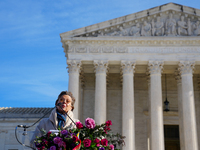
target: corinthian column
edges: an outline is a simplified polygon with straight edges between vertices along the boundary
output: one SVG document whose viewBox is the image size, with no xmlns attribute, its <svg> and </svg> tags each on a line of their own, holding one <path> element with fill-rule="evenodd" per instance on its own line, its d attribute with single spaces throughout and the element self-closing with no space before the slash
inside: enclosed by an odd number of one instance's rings
<svg viewBox="0 0 200 150">
<path fill-rule="evenodd" d="M 74 116 L 74 118 L 78 119 L 79 117 L 79 110 L 78 112 L 79 108 L 79 76 L 81 65 L 81 61 L 79 60 L 67 60 L 68 69 L 69 77 L 68 91 L 72 93 L 75 99 L 76 100 L 74 105 L 75 109 L 73 110 Z"/>
<path fill-rule="evenodd" d="M 125 141 L 126 145 L 123 148 L 123 150 L 135 150 L 135 130 L 134 105 L 134 89 L 133 82 L 134 84 L 133 77 L 133 76 L 135 68 L 135 62 L 125 61 L 121 61 L 121 65 L 123 76 L 123 87 L 122 92 L 123 90 L 122 97 L 122 135 L 126 136 Z"/>
<path fill-rule="evenodd" d="M 161 74 L 163 67 L 163 62 L 161 61 L 149 61 L 148 67 L 149 65 L 150 79 L 150 91 L 151 89 L 150 98 L 150 107 L 151 130 L 151 150 L 164 150 L 164 139 L 163 120 L 163 110 L 162 93 L 161 78 Z"/>
<path fill-rule="evenodd" d="M 190 61 L 181 61 L 179 64 L 179 68 L 182 80 L 182 99 L 183 117 L 183 126 L 184 136 L 185 150 L 198 150 L 197 134 L 196 123 L 195 107 L 194 100 L 193 81 L 193 71 L 195 63 Z"/>
<path fill-rule="evenodd" d="M 178 107 L 179 123 L 179 132 L 180 142 L 180 146 L 181 150 L 185 150 L 184 145 L 184 137 L 182 136 L 184 136 L 183 132 L 184 134 L 183 125 L 183 115 L 182 100 L 182 89 L 181 76 L 179 71 L 177 69 L 175 72 L 175 78 L 177 82 L 177 87 L 178 103 Z"/>
<path fill-rule="evenodd" d="M 106 61 L 99 61 L 95 60 L 94 63 L 95 71 L 96 75 L 95 92 L 95 108 L 94 117 L 97 124 L 100 124 L 105 123 L 106 119 L 106 76 L 108 69 L 108 62 Z"/>
<path fill-rule="evenodd" d="M 147 79 L 148 87 L 148 110 L 149 114 L 148 123 L 148 138 L 147 143 L 148 141 L 147 145 L 148 143 L 148 150 L 151 150 L 151 145 L 150 147 L 151 141 L 151 116 L 150 118 L 151 110 L 151 100 L 150 99 L 151 95 L 150 97 L 151 93 L 150 78 L 150 74 L 148 69 L 146 72 L 147 77 L 146 75 Z"/>
</svg>

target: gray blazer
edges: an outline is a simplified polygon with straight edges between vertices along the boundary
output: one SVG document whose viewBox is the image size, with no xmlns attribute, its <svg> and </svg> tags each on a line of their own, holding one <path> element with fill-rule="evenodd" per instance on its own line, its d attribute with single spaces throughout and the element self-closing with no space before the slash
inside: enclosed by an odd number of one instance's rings
<svg viewBox="0 0 200 150">
<path fill-rule="evenodd" d="M 30 140 L 31 147 L 34 147 L 35 148 L 34 140 L 36 139 L 36 136 L 40 136 L 42 135 L 41 133 L 41 129 L 44 129 L 47 133 L 50 130 L 58 130 L 58 121 L 57 116 L 56 109 L 57 108 L 53 109 L 49 117 L 50 118 L 45 118 L 40 121 L 36 128 L 32 137 L 31 142 Z M 67 130 L 72 128 L 76 128 L 76 126 L 69 118 L 68 116 L 66 119 L 66 121 L 65 126 L 62 128 Z M 79 120 L 73 118 L 73 113 L 72 111 L 68 111 L 68 114 L 73 121 L 76 122 Z"/>
</svg>

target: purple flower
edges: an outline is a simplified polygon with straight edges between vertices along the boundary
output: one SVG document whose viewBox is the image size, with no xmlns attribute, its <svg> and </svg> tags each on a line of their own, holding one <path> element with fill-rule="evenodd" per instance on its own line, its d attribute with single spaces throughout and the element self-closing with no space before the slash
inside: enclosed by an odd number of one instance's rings
<svg viewBox="0 0 200 150">
<path fill-rule="evenodd" d="M 35 146 L 39 148 L 39 147 L 43 146 L 39 143 L 35 143 Z"/>
<path fill-rule="evenodd" d="M 66 143 L 62 141 L 58 143 L 59 148 L 60 147 L 62 147 L 66 148 Z"/>
<path fill-rule="evenodd" d="M 63 135 L 67 135 L 68 133 L 68 131 L 66 130 L 62 130 L 61 133 Z"/>
<path fill-rule="evenodd" d="M 55 137 L 53 140 L 55 144 L 57 144 L 61 142 L 62 140 L 63 139 L 59 137 Z"/>
<path fill-rule="evenodd" d="M 95 122 L 92 118 L 88 118 L 85 120 L 85 124 L 87 128 L 92 129 L 95 127 Z"/>
<path fill-rule="evenodd" d="M 50 150 L 56 150 L 56 146 L 52 146 L 51 145 Z"/>
<path fill-rule="evenodd" d="M 99 150 L 106 150 L 104 149 L 106 148 L 103 147 L 99 148 Z"/>
</svg>

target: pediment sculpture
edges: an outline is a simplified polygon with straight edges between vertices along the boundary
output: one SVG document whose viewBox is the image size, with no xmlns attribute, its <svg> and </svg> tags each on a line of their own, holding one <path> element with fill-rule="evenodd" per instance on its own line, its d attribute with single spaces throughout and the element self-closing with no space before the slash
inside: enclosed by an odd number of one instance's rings
<svg viewBox="0 0 200 150">
<path fill-rule="evenodd" d="M 133 20 L 133 25 L 129 25 L 132 23 L 125 25 L 124 24 L 112 27 L 104 30 L 100 30 L 91 36 L 101 37 L 104 36 L 131 36 L 135 37 L 142 36 L 199 36 L 200 34 L 200 24 L 199 20 L 195 17 L 191 15 L 186 14 L 182 13 L 168 12 L 161 15 L 158 14 L 153 16 L 139 19 L 136 21 Z"/>
</svg>

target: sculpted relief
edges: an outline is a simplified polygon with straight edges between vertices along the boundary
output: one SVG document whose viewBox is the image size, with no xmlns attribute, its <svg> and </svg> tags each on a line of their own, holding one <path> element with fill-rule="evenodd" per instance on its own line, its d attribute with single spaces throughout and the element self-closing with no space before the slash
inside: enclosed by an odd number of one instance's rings
<svg viewBox="0 0 200 150">
<path fill-rule="evenodd" d="M 199 36 L 200 34 L 200 23 L 196 18 L 195 20 L 193 16 L 189 17 L 187 15 L 181 14 L 167 13 L 167 15 L 159 15 L 146 19 L 141 19 L 144 21 L 138 22 L 140 21 L 134 22 L 136 23 L 131 26 L 131 25 L 125 27 L 123 23 L 123 26 L 118 25 L 118 27 L 113 30 L 114 29 L 110 30 L 109 29 L 105 31 L 103 30 L 99 30 L 98 34 L 95 36 L 132 36 L 136 37 L 141 36 Z"/>
</svg>

